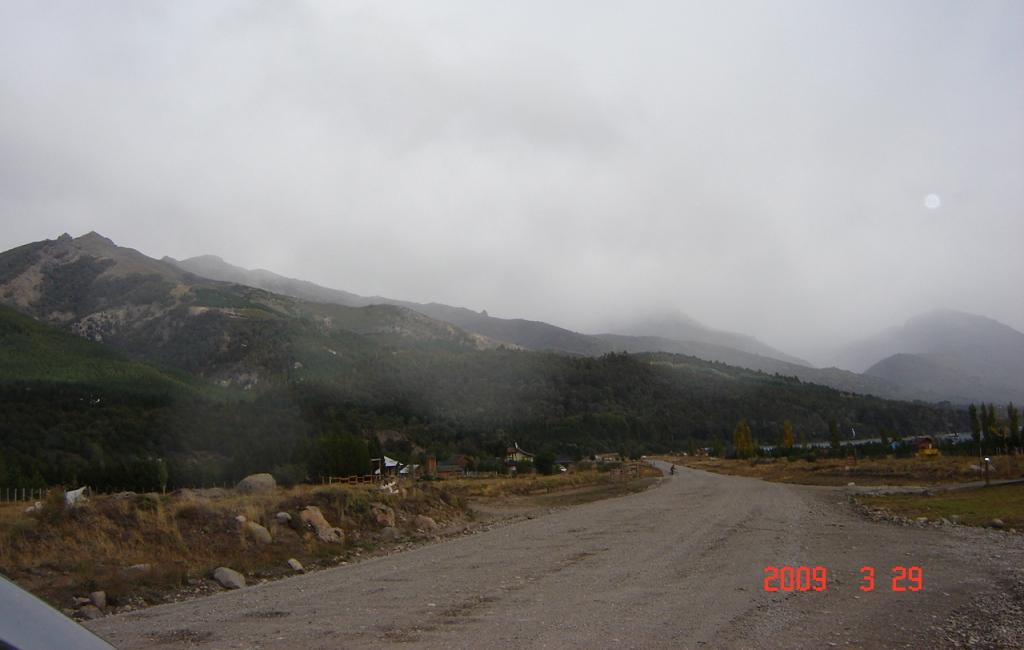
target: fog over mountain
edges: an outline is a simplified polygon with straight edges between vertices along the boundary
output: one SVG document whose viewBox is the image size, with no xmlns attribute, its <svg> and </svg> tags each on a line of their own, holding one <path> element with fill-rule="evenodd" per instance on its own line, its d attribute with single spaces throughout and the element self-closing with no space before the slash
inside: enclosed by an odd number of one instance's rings
<svg viewBox="0 0 1024 650">
<path fill-rule="evenodd" d="M 119 3 L 101 2 L 0 2 L 0 251 L 68 233 L 98 232 L 153 257 L 183 259 L 214 253 L 244 268 L 263 268 L 358 295 L 463 307 L 506 319 L 542 321 L 579 332 L 666 335 L 660 328 L 615 329 L 624 325 L 652 325 L 649 315 L 682 314 L 715 331 L 740 333 L 801 360 L 828 364 L 836 348 L 940 307 L 983 315 L 1024 331 L 1024 182 L 1024 3 L 1000 1 L 630 3 L 358 2 L 256 3 L 231 1 Z"/>
</svg>

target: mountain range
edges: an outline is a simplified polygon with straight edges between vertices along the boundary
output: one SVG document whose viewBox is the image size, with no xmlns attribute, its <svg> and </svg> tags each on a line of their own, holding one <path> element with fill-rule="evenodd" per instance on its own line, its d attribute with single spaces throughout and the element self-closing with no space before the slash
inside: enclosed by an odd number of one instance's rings
<svg viewBox="0 0 1024 650">
<path fill-rule="evenodd" d="M 262 270 L 250 270 L 230 264 L 216 256 L 208 255 L 178 261 L 165 256 L 164 261 L 202 277 L 248 285 L 309 300 L 356 306 L 387 304 L 404 307 L 493 340 L 525 348 L 591 356 L 616 351 L 635 353 L 672 352 L 758 371 L 793 377 L 845 391 L 907 400 L 944 401 L 960 404 L 977 401 L 1024 401 L 1024 335 L 994 320 L 959 312 L 937 311 L 914 318 L 902 328 L 895 328 L 844 349 L 829 368 L 815 368 L 808 362 L 767 345 L 750 336 L 716 330 L 679 313 L 621 319 L 614 333 L 588 335 L 539 321 L 497 318 L 482 312 L 436 303 L 418 303 L 377 296 L 367 297 Z"/>
<path fill-rule="evenodd" d="M 843 350 L 836 360 L 838 364 L 900 386 L 920 399 L 933 401 L 944 400 L 959 403 L 986 401 L 1001 403 L 1012 401 L 1019 403 L 1024 395 L 1024 334 L 1004 324 L 986 317 L 950 310 L 937 310 L 911 319 L 901 326 L 890 328 L 870 338 L 854 343 Z"/>
<path fill-rule="evenodd" d="M 246 270 L 211 254 L 178 261 L 167 256 L 158 261 L 93 232 L 75 239 L 68 235 L 22 246 L 0 254 L 0 302 L 29 315 L 146 360 L 207 376 L 223 383 L 250 385 L 289 377 L 294 372 L 295 349 L 339 352 L 337 339 L 358 335 L 361 347 L 376 342 L 392 345 L 427 343 L 458 349 L 523 349 L 594 357 L 612 352 L 680 354 L 828 386 L 847 392 L 899 399 L 953 402 L 1024 400 L 1024 334 L 990 319 L 946 310 L 926 314 L 845 349 L 831 368 L 817 368 L 749 336 L 716 330 L 680 314 L 641 318 L 625 315 L 616 333 L 586 334 L 538 321 L 498 318 L 469 309 L 436 303 L 418 303 L 377 296 L 368 297 L 263 270 Z"/>
</svg>

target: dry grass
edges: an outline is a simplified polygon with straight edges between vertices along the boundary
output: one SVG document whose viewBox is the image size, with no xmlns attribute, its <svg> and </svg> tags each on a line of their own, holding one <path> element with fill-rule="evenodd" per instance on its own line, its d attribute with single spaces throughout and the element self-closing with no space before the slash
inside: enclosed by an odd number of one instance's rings
<svg viewBox="0 0 1024 650">
<path fill-rule="evenodd" d="M 385 545 L 380 536 L 381 526 L 372 518 L 371 503 L 379 501 L 395 509 L 397 527 L 406 541 L 421 536 L 412 523 L 416 515 L 429 515 L 441 525 L 465 523 L 472 516 L 466 507 L 468 498 L 545 498 L 598 486 L 592 494 L 572 496 L 567 503 L 621 494 L 629 482 L 610 472 L 587 471 L 551 476 L 454 480 L 408 485 L 395 495 L 383 494 L 373 485 L 300 486 L 263 495 L 242 495 L 230 490 L 185 491 L 171 495 L 133 494 L 94 497 L 78 508 L 65 509 L 59 489 L 40 512 L 25 514 L 26 503 L 0 507 L 0 572 L 58 607 L 67 607 L 73 596 L 83 596 L 96 589 L 105 590 L 112 606 L 139 606 L 165 601 L 181 590 L 216 590 L 208 578 L 217 566 L 228 566 L 257 579 L 278 577 L 290 573 L 286 562 L 294 556 L 308 568 L 331 565 Z M 299 523 L 298 512 L 307 505 L 318 506 L 328 521 L 346 531 L 345 545 L 323 543 Z M 262 545 L 247 537 L 236 518 L 238 514 L 267 528 L 274 540 Z M 148 574 L 133 573 L 125 569 L 136 564 L 151 564 Z M 282 510 L 292 516 L 290 524 L 278 524 L 275 515 Z"/>
<path fill-rule="evenodd" d="M 723 474 L 746 476 L 779 482 L 815 485 L 845 485 L 851 481 L 859 485 L 931 485 L 977 481 L 984 478 L 977 469 L 978 460 L 972 457 L 956 456 L 939 456 L 928 458 L 892 458 L 861 460 L 847 459 L 821 459 L 811 462 L 801 459 L 773 459 L 733 460 L 703 457 L 678 457 L 666 458 L 669 462 Z M 1014 479 L 1024 477 L 1024 457 L 1012 456 L 994 456 L 991 479 Z"/>
<path fill-rule="evenodd" d="M 25 504 L 0 509 L 0 571 L 56 605 L 65 606 L 72 596 L 103 588 L 114 605 L 126 604 L 131 596 L 155 603 L 169 592 L 208 577 L 214 568 L 227 565 L 246 574 L 269 578 L 287 573 L 286 559 L 294 557 L 311 566 L 338 562 L 353 554 L 373 549 L 379 542 L 379 526 L 371 517 L 370 502 L 381 501 L 395 509 L 398 528 L 408 535 L 415 535 L 410 523 L 416 514 L 429 514 L 440 522 L 457 519 L 464 514 L 460 499 L 438 486 L 414 486 L 397 495 L 382 495 L 372 486 L 303 486 L 266 495 L 239 495 L 229 491 L 211 498 L 188 493 L 180 495 L 135 495 L 95 497 L 79 508 L 66 509 L 58 495 L 39 512 L 24 514 Z M 340 526 L 346 533 L 346 545 L 324 544 L 299 524 L 298 512 L 307 505 L 317 505 L 331 524 Z M 273 536 L 273 543 L 262 545 L 247 537 L 235 516 L 241 515 L 266 527 Z M 124 569 L 135 564 L 151 564 L 151 572 L 135 576 Z M 274 515 L 281 510 L 292 514 L 292 524 L 279 526 Z"/>
<path fill-rule="evenodd" d="M 484 479 L 452 479 L 444 481 L 445 488 L 464 498 L 482 497 L 487 498 L 514 496 L 536 495 L 565 490 L 570 490 L 586 486 L 611 484 L 623 482 L 623 475 L 613 471 L 600 471 L 592 469 L 557 474 L 548 476 L 534 474 L 520 477 L 503 477 Z M 643 476 L 661 476 L 660 472 L 645 466 Z"/>
</svg>

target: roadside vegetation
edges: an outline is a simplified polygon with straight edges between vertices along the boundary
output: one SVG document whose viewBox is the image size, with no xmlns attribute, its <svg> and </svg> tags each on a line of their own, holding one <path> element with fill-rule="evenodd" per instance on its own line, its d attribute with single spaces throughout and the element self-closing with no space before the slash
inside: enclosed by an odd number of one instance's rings
<svg viewBox="0 0 1024 650">
<path fill-rule="evenodd" d="M 533 474 L 528 476 L 514 477 L 499 477 L 483 480 L 470 478 L 464 479 L 453 479 L 444 481 L 444 488 L 464 498 L 490 498 L 531 495 L 540 495 L 593 486 L 611 486 L 620 485 L 635 477 L 623 473 L 623 466 L 619 463 L 610 463 L 602 465 L 593 465 L 586 462 L 583 469 L 549 476 Z M 657 478 L 662 476 L 661 472 L 645 464 L 639 464 L 639 479 Z"/>
<path fill-rule="evenodd" d="M 872 495 L 859 497 L 858 501 L 865 506 L 882 509 L 892 514 L 912 519 L 927 517 L 930 521 L 945 520 L 973 526 L 989 526 L 1024 530 L 1024 484 L 1010 484 L 968 489 L 948 490 L 933 493 Z"/>
<path fill-rule="evenodd" d="M 383 494 L 373 485 L 300 486 L 264 494 L 240 494 L 231 489 L 188 490 L 166 495 L 129 493 L 96 496 L 75 507 L 65 507 L 62 494 L 56 491 L 37 511 L 26 513 L 25 503 L 0 507 L 0 572 L 59 607 L 67 607 L 73 597 L 104 589 L 112 607 L 159 603 L 179 590 L 191 587 L 206 591 L 220 589 L 208 579 L 215 568 L 225 565 L 259 580 L 293 573 L 286 562 L 294 557 L 307 568 L 336 564 L 382 547 L 437 533 L 443 527 L 467 520 L 465 501 L 439 484 L 419 483 L 394 495 Z M 343 543 L 325 542 L 300 519 L 303 509 L 314 505 L 328 522 L 344 531 Z M 257 524 L 270 534 L 268 539 L 247 523 Z M 389 522 L 394 530 L 390 538 L 381 534 Z M 393 512 L 378 519 L 374 503 L 381 512 Z"/>
<path fill-rule="evenodd" d="M 646 488 L 653 480 L 649 467 L 639 481 L 612 468 L 605 472 L 592 469 L 553 475 L 403 482 L 394 495 L 381 490 L 377 484 L 277 487 L 264 493 L 244 494 L 235 489 L 182 490 L 171 494 L 135 493 L 93 496 L 77 507 L 67 507 L 59 490 L 29 513 L 25 503 L 0 505 L 0 572 L 70 614 L 75 601 L 95 591 L 105 591 L 108 611 L 130 609 L 219 591 L 222 587 L 211 578 L 216 567 L 227 566 L 255 582 L 295 574 L 288 561 L 295 559 L 307 570 L 330 566 L 393 550 L 441 535 L 460 533 L 479 523 L 470 504 L 480 502 L 499 518 L 506 503 L 546 508 L 620 495 Z M 303 520 L 303 511 L 313 505 L 331 526 L 339 528 L 343 535 L 328 541 Z"/>
<path fill-rule="evenodd" d="M 795 457 L 740 459 L 732 459 L 698 456 L 670 456 L 665 459 L 674 463 L 717 473 L 750 477 L 785 483 L 836 486 L 851 483 L 867 486 L 893 485 L 922 486 L 979 481 L 985 479 L 976 456 L 887 457 L 863 458 L 819 458 L 813 455 Z M 1024 478 L 1024 456 L 997 456 L 992 458 L 989 477 L 994 480 Z"/>
</svg>

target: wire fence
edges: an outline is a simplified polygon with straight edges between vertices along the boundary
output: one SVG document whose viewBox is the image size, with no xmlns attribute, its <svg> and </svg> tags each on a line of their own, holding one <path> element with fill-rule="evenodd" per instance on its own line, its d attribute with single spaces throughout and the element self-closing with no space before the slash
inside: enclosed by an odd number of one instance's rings
<svg viewBox="0 0 1024 650">
<path fill-rule="evenodd" d="M 50 491 L 48 488 L 0 487 L 0 503 L 31 502 L 40 501 L 46 498 Z"/>
</svg>

